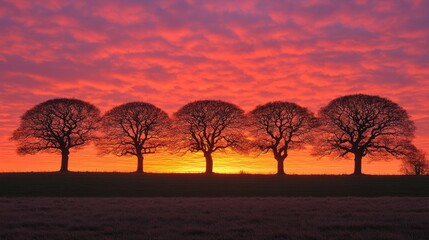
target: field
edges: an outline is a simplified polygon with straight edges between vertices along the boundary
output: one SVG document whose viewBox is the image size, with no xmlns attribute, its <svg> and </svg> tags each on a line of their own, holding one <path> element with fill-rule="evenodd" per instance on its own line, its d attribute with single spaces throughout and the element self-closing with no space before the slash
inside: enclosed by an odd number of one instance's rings
<svg viewBox="0 0 429 240">
<path fill-rule="evenodd" d="M 64 174 L 56 173 L 5 173 L 0 175 L 0 196 L 15 196 L 72 197 L 280 197 L 321 197 L 343 197 L 354 196 L 365 197 L 388 196 L 424 196 L 429 197 L 429 176 L 336 176 L 311 176 L 289 175 L 285 176 L 265 175 L 237 175 L 215 174 L 211 175 L 197 174 L 145 174 L 123 173 L 68 173 Z"/>
<path fill-rule="evenodd" d="M 232 239 L 399 239 L 426 239 L 429 235 L 429 198 L 397 198 L 391 197 L 367 198 L 257 198 L 250 198 L 0 198 L 0 239 Z"/>
<path fill-rule="evenodd" d="M 155 174 L 87 173 L 31 173 L 25 174 L 0 174 L 0 239 L 232 239 L 399 239 L 428 239 L 429 233 L 429 177 L 393 176 L 286 176 L 250 175 Z"/>
</svg>

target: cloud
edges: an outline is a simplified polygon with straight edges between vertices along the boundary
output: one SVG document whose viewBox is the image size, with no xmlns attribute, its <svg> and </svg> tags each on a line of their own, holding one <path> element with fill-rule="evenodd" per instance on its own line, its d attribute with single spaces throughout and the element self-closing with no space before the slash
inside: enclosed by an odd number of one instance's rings
<svg viewBox="0 0 429 240">
<path fill-rule="evenodd" d="M 232 101 L 247 110 L 269 101 L 278 100 L 295 101 L 315 111 L 335 97 L 358 92 L 385 96 L 401 104 L 417 119 L 427 119 L 429 115 L 427 104 L 429 93 L 429 13 L 429 1 L 403 0 L 382 2 L 374 0 L 341 1 L 337 0 L 232 1 L 222 0 L 215 3 L 195 0 L 163 1 L 147 1 L 127 0 L 119 2 L 118 1 L 2 1 L 0 11 L 0 70 L 1 82 L 0 101 L 5 107 L 0 108 L 1 119 L 11 124 L 0 132 L 0 138 L 6 138 L 17 125 L 19 115 L 38 102 L 58 96 L 80 97 L 97 104 L 104 110 L 127 101 L 148 101 L 172 113 L 191 100 L 214 98 Z M 429 152 L 429 131 L 424 125 L 427 120 L 419 120 L 417 145 Z"/>
</svg>

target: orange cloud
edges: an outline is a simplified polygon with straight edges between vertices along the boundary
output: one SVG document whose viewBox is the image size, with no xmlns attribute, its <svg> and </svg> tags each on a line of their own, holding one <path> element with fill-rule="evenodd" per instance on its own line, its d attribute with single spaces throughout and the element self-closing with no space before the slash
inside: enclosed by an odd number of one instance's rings
<svg viewBox="0 0 429 240">
<path fill-rule="evenodd" d="M 162 108 L 171 114 L 189 101 L 209 98 L 230 101 L 249 111 L 259 104 L 275 100 L 293 101 L 309 108 L 314 112 L 334 98 L 345 94 L 360 93 L 376 94 L 390 98 L 405 107 L 417 124 L 416 145 L 429 153 L 429 110 L 427 106 L 429 91 L 429 32 L 427 27 L 429 7 L 428 1 L 412 1 L 402 0 L 382 3 L 369 0 L 344 1 L 340 0 L 272 1 L 248 1 L 244 2 L 220 1 L 215 4 L 204 1 L 144 1 L 126 0 L 119 3 L 111 1 L 93 2 L 52 1 L 4 1 L 0 10 L 0 25 L 3 33 L 0 37 L 0 74 L 2 87 L 0 91 L 0 171 L 56 170 L 55 156 L 38 155 L 24 158 L 16 156 L 13 143 L 8 140 L 13 130 L 18 126 L 19 116 L 35 104 L 53 97 L 74 97 L 93 102 L 105 111 L 116 105 L 130 101 L 148 101 Z M 345 173 L 351 164 L 330 160 L 317 161 L 304 151 L 295 153 L 296 157 L 291 160 L 290 173 Z M 97 157 L 93 148 L 75 154 L 75 170 L 121 170 L 133 169 L 133 162 Z M 258 159 L 237 156 L 233 161 L 224 154 L 219 163 L 221 171 L 238 171 L 242 168 L 249 172 L 274 172 L 269 155 Z M 198 169 L 197 156 L 189 156 L 184 159 L 177 157 L 165 157 L 148 169 L 184 171 L 188 168 Z M 398 163 L 369 163 L 368 172 L 398 173 Z"/>
</svg>

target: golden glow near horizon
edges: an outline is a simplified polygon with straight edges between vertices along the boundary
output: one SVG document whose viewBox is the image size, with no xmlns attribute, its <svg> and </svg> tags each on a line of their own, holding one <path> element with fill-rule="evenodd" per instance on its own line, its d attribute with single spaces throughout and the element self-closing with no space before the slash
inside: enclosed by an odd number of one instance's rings
<svg viewBox="0 0 429 240">
<path fill-rule="evenodd" d="M 292 150 L 289 157 L 285 161 L 285 168 L 286 174 L 349 174 L 353 172 L 353 159 L 338 159 L 324 158 L 320 159 L 317 157 L 309 156 L 308 150 Z M 276 171 L 276 162 L 273 158 L 271 153 L 257 155 L 257 154 L 242 155 L 230 152 L 226 153 L 214 153 L 214 173 L 231 173 L 236 174 L 240 173 L 253 174 L 274 174 Z M 135 172 L 137 165 L 137 159 L 133 156 L 119 157 L 110 155 L 100 156 L 93 149 L 89 148 L 84 150 L 72 151 L 70 157 L 69 167 L 70 171 L 109 172 Z M 175 154 L 167 153 L 147 154 L 144 161 L 144 171 L 154 173 L 203 173 L 205 170 L 205 161 L 204 156 L 200 153 Z M 59 171 L 61 154 L 52 154 L 44 153 L 34 155 L 20 156 L 16 157 L 14 164 L 8 165 L 4 164 L 0 165 L 0 172 L 21 172 L 42 171 L 44 172 Z M 401 174 L 399 170 L 401 165 L 400 160 L 390 159 L 383 161 L 371 161 L 367 159 L 363 164 L 363 172 L 367 174 Z"/>
</svg>

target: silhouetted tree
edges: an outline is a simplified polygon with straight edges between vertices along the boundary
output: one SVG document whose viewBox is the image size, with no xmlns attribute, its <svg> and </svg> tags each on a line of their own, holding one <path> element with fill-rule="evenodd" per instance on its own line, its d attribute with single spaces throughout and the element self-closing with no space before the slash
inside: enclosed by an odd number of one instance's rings
<svg viewBox="0 0 429 240">
<path fill-rule="evenodd" d="M 255 138 L 253 142 L 254 147 L 264 152 L 272 151 L 277 162 L 277 174 L 284 174 L 284 161 L 288 156 L 288 149 L 301 148 L 310 141 L 312 137 L 310 133 L 314 128 L 318 126 L 318 121 L 309 110 L 294 103 L 284 102 L 276 101 L 278 102 L 271 102 L 264 105 L 258 106 L 250 113 L 251 124 L 253 128 L 253 137 Z"/>
<path fill-rule="evenodd" d="M 350 154 L 354 155 L 354 175 L 361 175 L 362 158 L 368 155 L 376 159 L 388 155 L 399 156 L 404 153 L 404 147 L 414 135 L 415 128 L 406 111 L 397 104 L 385 98 L 374 96 L 359 94 L 340 97 L 331 101 L 328 105 L 324 107 L 320 110 L 321 126 L 317 144 L 315 146 L 316 154 L 322 155 L 337 154 L 341 157 L 345 157 Z"/>
<path fill-rule="evenodd" d="M 137 168 L 136 172 L 143 173 L 143 162 L 145 154 L 155 153 L 157 148 L 165 145 L 166 129 L 170 128 L 171 123 L 167 114 L 159 108 L 151 104 L 143 102 L 131 102 L 115 107 L 106 113 L 102 118 L 102 122 L 101 126 L 102 134 L 96 144 L 103 154 L 112 153 L 119 156 L 132 155 L 137 157 Z"/>
<path fill-rule="evenodd" d="M 95 138 L 94 133 L 100 118 L 100 112 L 95 106 L 87 102 L 76 99 L 59 98 L 46 101 L 37 105 L 25 113 L 21 118 L 21 122 L 19 128 L 15 130 L 11 139 L 18 142 L 18 153 L 23 155 L 28 154 L 34 154 L 41 151 L 56 152 L 61 152 L 62 156 L 61 167 L 60 172 L 67 172 L 70 149 L 82 147 Z"/>
<path fill-rule="evenodd" d="M 404 174 L 411 175 L 423 175 L 428 174 L 429 170 L 429 162 L 426 158 L 426 154 L 421 150 L 416 148 L 413 144 L 409 144 L 404 155 L 402 159 L 403 160 L 402 165 L 402 169 L 401 169 Z"/>
<path fill-rule="evenodd" d="M 235 150 L 242 150 L 244 145 L 245 140 L 242 127 L 245 123 L 244 111 L 235 105 L 226 102 L 213 100 L 201 100 L 192 102 L 182 107 L 179 111 L 174 114 L 178 141 L 177 146 L 178 148 L 193 152 L 203 152 L 206 160 L 206 173 L 213 173 L 213 164 L 212 153 L 221 150 L 228 148 Z"/>
</svg>

